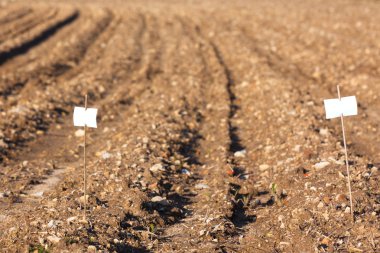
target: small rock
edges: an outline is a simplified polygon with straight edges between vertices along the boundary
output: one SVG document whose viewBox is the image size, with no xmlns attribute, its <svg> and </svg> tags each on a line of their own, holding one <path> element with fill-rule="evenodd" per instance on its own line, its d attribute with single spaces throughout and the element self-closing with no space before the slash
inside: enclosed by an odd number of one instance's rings
<svg viewBox="0 0 380 253">
<path fill-rule="evenodd" d="M 257 200 L 259 204 L 263 204 L 264 205 L 271 204 L 269 203 L 273 202 L 273 197 L 271 195 L 267 194 L 265 195 L 261 195 L 257 197 Z"/>
<path fill-rule="evenodd" d="M 315 198 L 309 200 L 311 203 L 316 204 L 320 202 L 320 198 L 319 197 L 315 197 Z"/>
<path fill-rule="evenodd" d="M 79 130 L 75 131 L 75 137 L 83 137 L 84 135 L 84 130 L 82 129 L 77 129 Z"/>
<path fill-rule="evenodd" d="M 245 149 L 243 150 L 237 151 L 234 153 L 234 157 L 240 158 L 244 158 L 246 155 L 246 150 Z"/>
<path fill-rule="evenodd" d="M 350 207 L 346 206 L 348 207 L 346 207 L 344 212 L 346 213 L 350 213 L 351 211 L 350 212 Z"/>
<path fill-rule="evenodd" d="M 353 253 L 360 253 L 364 252 L 364 251 L 358 248 L 353 247 L 349 247 L 348 250 L 348 252 Z"/>
<path fill-rule="evenodd" d="M 148 187 L 150 190 L 158 192 L 159 190 L 157 182 L 154 183 L 150 184 L 149 183 Z M 178 186 L 176 189 L 176 193 L 177 191 Z"/>
<path fill-rule="evenodd" d="M 43 197 L 44 192 L 42 191 L 38 191 L 40 192 L 35 192 L 31 194 L 31 196 L 38 197 Z"/>
<path fill-rule="evenodd" d="M 191 173 L 186 169 L 182 169 L 181 172 L 183 174 L 189 175 L 190 177 Z"/>
<path fill-rule="evenodd" d="M 378 168 L 376 167 L 372 167 L 371 170 L 371 175 L 376 174 L 378 170 Z"/>
<path fill-rule="evenodd" d="M 206 184 L 204 184 L 200 183 L 200 184 L 195 185 L 195 189 L 207 189 L 210 187 Z"/>
<path fill-rule="evenodd" d="M 329 220 L 329 216 L 327 212 L 326 211 L 323 215 L 324 218 L 327 222 Z"/>
<path fill-rule="evenodd" d="M 320 135 L 327 136 L 329 132 L 327 128 L 323 129 L 325 128 L 321 128 L 319 131 Z"/>
<path fill-rule="evenodd" d="M 343 165 L 346 163 L 342 160 L 337 160 L 332 156 L 331 156 L 326 159 L 332 163 L 339 165 Z"/>
<path fill-rule="evenodd" d="M 270 166 L 266 164 L 263 164 L 259 166 L 259 170 L 261 171 L 265 171 L 269 169 L 270 167 Z"/>
<path fill-rule="evenodd" d="M 227 175 L 228 175 L 232 177 L 235 175 L 235 170 L 233 168 L 229 167 L 228 167 L 226 171 Z"/>
<path fill-rule="evenodd" d="M 69 217 L 66 221 L 68 222 L 66 223 L 71 223 L 75 221 L 76 219 L 77 221 L 77 216 L 72 216 L 74 217 Z"/>
<path fill-rule="evenodd" d="M 238 191 L 239 194 L 246 195 L 251 193 L 252 192 L 254 191 L 251 189 L 252 188 L 246 185 L 245 185 L 241 187 Z"/>
<path fill-rule="evenodd" d="M 156 196 L 152 198 L 151 201 L 155 203 L 159 203 L 158 204 L 166 206 L 170 204 L 168 200 L 159 196 Z"/>
<path fill-rule="evenodd" d="M 8 148 L 8 144 L 5 143 L 3 139 L 0 139 L 0 147 L 5 149 Z"/>
<path fill-rule="evenodd" d="M 88 247 L 88 251 L 92 252 L 96 252 L 96 250 L 97 250 L 95 246 L 91 245 L 89 246 Z"/>
<path fill-rule="evenodd" d="M 299 152 L 301 151 L 301 145 L 296 145 L 293 150 L 298 153 Z"/>
<path fill-rule="evenodd" d="M 113 156 L 108 152 L 104 151 L 101 156 L 103 157 L 101 158 L 105 160 L 110 158 Z"/>
<path fill-rule="evenodd" d="M 323 202 L 319 202 L 318 206 L 316 207 L 320 209 L 324 207 L 324 206 Z"/>
<path fill-rule="evenodd" d="M 343 203 L 347 201 L 347 196 L 343 194 L 338 194 L 335 198 L 335 200 L 339 203 Z"/>
<path fill-rule="evenodd" d="M 328 166 L 329 164 L 330 166 L 330 163 L 326 161 L 321 161 L 323 162 L 316 163 L 314 166 L 314 168 L 318 169 L 322 169 Z"/>
<path fill-rule="evenodd" d="M 79 199 L 79 202 L 83 204 L 85 203 L 85 199 L 88 203 L 89 195 L 86 195 L 86 199 L 85 196 L 81 196 Z"/>
<path fill-rule="evenodd" d="M 78 221 L 80 222 L 78 223 L 84 224 L 88 224 L 88 221 L 84 219 L 82 219 Z"/>
<path fill-rule="evenodd" d="M 326 237 L 323 239 L 322 238 L 321 244 L 325 245 L 329 245 L 330 243 L 330 239 Z"/>
<path fill-rule="evenodd" d="M 327 206 L 330 202 L 330 198 L 326 196 L 323 197 L 323 201 Z"/>
<path fill-rule="evenodd" d="M 282 246 L 288 246 L 291 244 L 288 242 L 280 242 L 279 245 Z"/>
<path fill-rule="evenodd" d="M 56 220 L 50 220 L 48 224 L 47 225 L 48 228 L 56 228 L 59 222 Z"/>
<path fill-rule="evenodd" d="M 165 171 L 164 166 L 163 168 L 162 164 L 158 164 L 160 163 L 153 165 L 150 169 L 151 172 Z"/>
<path fill-rule="evenodd" d="M 245 81 L 242 82 L 242 84 L 241 82 L 239 86 L 243 88 L 248 86 L 249 84 L 249 82 Z"/>
<path fill-rule="evenodd" d="M 48 236 L 47 239 L 48 241 L 54 244 L 60 243 L 58 242 L 62 239 L 61 238 L 54 235 L 50 235 L 52 236 Z"/>
</svg>

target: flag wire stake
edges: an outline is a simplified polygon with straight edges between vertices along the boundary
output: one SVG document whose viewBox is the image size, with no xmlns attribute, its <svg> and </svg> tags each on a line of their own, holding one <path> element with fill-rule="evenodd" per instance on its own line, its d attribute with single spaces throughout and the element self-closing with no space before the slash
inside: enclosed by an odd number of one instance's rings
<svg viewBox="0 0 380 253">
<path fill-rule="evenodd" d="M 348 187 L 350 199 L 350 208 L 352 219 L 353 222 L 354 220 L 353 205 L 352 196 L 350 174 L 349 168 L 348 157 L 346 141 L 344 123 L 343 114 L 341 114 L 341 124 L 342 128 L 343 138 L 345 153 L 346 166 L 347 174 Z M 337 89 L 339 100 L 341 100 L 340 90 L 339 85 L 337 85 Z"/>
<path fill-rule="evenodd" d="M 84 126 L 84 155 L 83 159 L 84 165 L 84 175 L 83 173 L 84 179 L 84 213 L 84 220 L 86 220 L 87 201 L 86 190 L 87 178 L 86 169 L 86 123 Z M 85 110 L 87 110 L 87 93 L 85 96 Z"/>
</svg>

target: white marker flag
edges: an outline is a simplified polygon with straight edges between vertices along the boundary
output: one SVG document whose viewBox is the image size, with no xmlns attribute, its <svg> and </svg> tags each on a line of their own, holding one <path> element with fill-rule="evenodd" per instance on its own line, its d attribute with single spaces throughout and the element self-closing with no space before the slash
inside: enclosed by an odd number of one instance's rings
<svg viewBox="0 0 380 253">
<path fill-rule="evenodd" d="M 97 117 L 97 109 L 93 108 L 89 108 L 85 109 L 84 107 L 75 107 L 74 110 L 73 118 L 74 122 L 74 126 L 86 126 L 94 128 L 97 128 L 96 115 Z"/>
<path fill-rule="evenodd" d="M 350 96 L 348 97 L 343 97 L 339 100 L 340 99 L 330 99 L 324 100 L 324 104 L 326 113 L 326 119 L 330 119 L 338 117 L 342 116 L 340 115 L 346 116 L 350 116 L 357 115 L 357 104 L 356 97 L 354 96 Z"/>
</svg>

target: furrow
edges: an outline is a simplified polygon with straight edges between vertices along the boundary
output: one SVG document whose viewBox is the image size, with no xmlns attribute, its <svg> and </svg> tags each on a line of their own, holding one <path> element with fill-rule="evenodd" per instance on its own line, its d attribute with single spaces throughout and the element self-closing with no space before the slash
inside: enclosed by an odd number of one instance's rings
<svg viewBox="0 0 380 253">
<path fill-rule="evenodd" d="M 194 247 L 199 246 L 198 241 L 202 240 L 202 250 L 208 251 L 216 249 L 225 241 L 224 236 L 236 233 L 235 224 L 228 219 L 235 215 L 235 206 L 230 199 L 229 186 L 231 180 L 226 177 L 234 164 L 230 160 L 230 148 L 236 147 L 230 138 L 230 130 L 229 117 L 232 112 L 230 106 L 225 107 L 225 102 L 233 100 L 233 94 L 229 93 L 232 83 L 232 79 L 228 71 L 222 63 L 220 57 L 210 41 L 204 37 L 198 27 L 194 25 L 192 20 L 186 17 L 177 17 L 185 32 L 185 36 L 189 38 L 193 46 L 191 47 L 197 60 L 193 62 L 192 67 L 200 77 L 200 85 L 195 87 L 191 92 L 187 92 L 188 100 L 194 95 L 197 99 L 193 102 L 198 105 L 198 109 L 201 120 L 196 134 L 201 137 L 193 148 L 196 148 L 197 159 L 199 163 L 193 173 L 197 181 L 186 186 L 197 194 L 189 200 L 192 201 L 185 207 L 192 212 L 178 225 L 166 228 L 164 232 L 160 252 L 171 251 L 180 252 L 189 251 Z M 185 238 L 192 238 L 186 248 L 178 247 Z M 191 227 L 192 229 L 183 231 L 183 227 Z"/>
<path fill-rule="evenodd" d="M 8 12 L 5 16 L 0 18 L 0 24 L 3 25 L 14 21 L 15 20 L 23 18 L 23 17 L 28 15 L 34 11 L 31 8 L 27 7 L 22 7 L 14 10 L 8 11 L 6 12 Z"/>
<path fill-rule="evenodd" d="M 229 149 L 228 160 L 231 165 L 231 173 L 235 176 L 237 176 L 241 179 L 245 179 L 246 172 L 239 160 L 235 158 L 236 154 L 241 154 L 244 156 L 246 149 L 243 145 L 241 139 L 238 125 L 233 121 L 240 108 L 236 101 L 237 98 L 235 94 L 235 83 L 232 75 L 233 75 L 229 67 L 226 63 L 222 54 L 214 42 L 210 43 L 217 58 L 224 71 L 227 80 L 226 89 L 228 93 L 229 99 L 228 132 L 230 140 Z M 241 181 L 238 183 L 230 183 L 230 187 L 229 192 L 232 197 L 233 207 L 232 214 L 230 218 L 236 227 L 241 228 L 249 222 L 249 218 L 245 212 L 245 206 L 250 194 L 241 194 L 240 191 L 242 187 Z"/>
<path fill-rule="evenodd" d="M 16 22 L 11 23 L 8 27 L 4 27 L 1 32 L 0 37 L 0 46 L 8 40 L 10 40 L 14 39 L 18 36 L 20 36 L 25 33 L 28 32 L 35 27 L 49 20 L 54 18 L 58 13 L 58 9 L 50 9 L 52 10 L 47 10 L 39 12 L 39 11 L 34 13 L 34 15 L 30 16 L 30 15 L 23 19 L 21 19 Z"/>
<path fill-rule="evenodd" d="M 77 19 L 79 15 L 79 11 L 71 11 L 66 15 L 52 22 L 46 22 L 43 26 L 28 34 L 19 38 L 12 40 L 2 44 L 0 48 L 0 65 L 19 55 L 27 53 L 30 49 L 34 47 L 48 39 L 62 28 Z"/>
<path fill-rule="evenodd" d="M 7 104 L 14 104 L 13 99 L 18 99 L 22 98 L 21 92 L 30 95 L 30 89 L 26 88 L 31 85 L 34 89 L 44 83 L 41 79 L 48 77 L 52 79 L 57 78 L 73 70 L 77 71 L 77 67 L 85 56 L 87 51 L 98 37 L 108 26 L 112 20 L 112 16 L 110 13 L 106 13 L 103 17 L 95 18 L 96 22 L 89 18 L 84 21 L 85 22 L 75 34 L 67 38 L 56 47 L 50 49 L 50 53 L 47 57 L 32 65 L 26 66 L 15 75 L 13 73 L 7 76 L 3 85 L 3 90 L 0 94 L 7 100 L 11 101 Z M 53 83 L 50 79 L 48 83 Z M 40 85 L 35 85 L 39 83 Z"/>
</svg>

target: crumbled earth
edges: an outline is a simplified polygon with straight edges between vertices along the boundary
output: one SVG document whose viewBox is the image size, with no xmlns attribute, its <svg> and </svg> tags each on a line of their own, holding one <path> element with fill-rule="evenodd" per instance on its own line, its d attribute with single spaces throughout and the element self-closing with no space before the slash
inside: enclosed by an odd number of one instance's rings
<svg viewBox="0 0 380 253">
<path fill-rule="evenodd" d="M 380 252 L 379 218 L 380 214 L 379 130 L 380 54 L 380 2 L 371 0 L 265 1 L 252 0 L 222 1 L 211 0 L 73 1 L 3 1 L 0 6 L 0 252 Z M 322 99 L 336 98 L 339 83 L 342 96 L 357 95 L 359 116 L 345 118 L 353 204 L 350 204 L 340 119 L 326 120 Z M 98 108 L 98 128 L 87 128 L 87 196 L 83 192 L 83 129 L 72 126 L 73 106 L 84 106 L 84 94 L 88 94 L 88 106 Z"/>
</svg>

